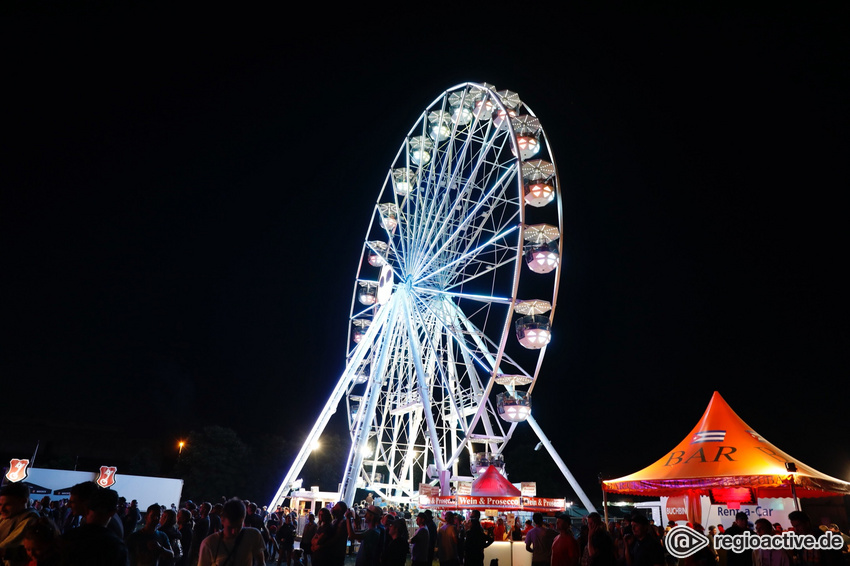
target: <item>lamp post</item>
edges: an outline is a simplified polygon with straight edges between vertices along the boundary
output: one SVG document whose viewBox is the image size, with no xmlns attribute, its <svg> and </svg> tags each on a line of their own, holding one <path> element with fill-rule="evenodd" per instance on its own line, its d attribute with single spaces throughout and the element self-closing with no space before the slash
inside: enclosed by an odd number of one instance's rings
<svg viewBox="0 0 850 566">
<path fill-rule="evenodd" d="M 603 507 L 604 519 L 606 526 L 608 523 L 608 502 L 607 491 L 605 488 L 603 477 L 601 471 L 598 475 L 598 480 L 602 489 L 603 499 Z"/>
<path fill-rule="evenodd" d="M 792 462 L 786 462 L 785 464 L 786 470 L 790 473 L 791 477 L 791 490 L 794 502 L 795 510 L 799 511 L 800 509 L 799 503 L 796 491 L 796 483 L 795 474 L 797 471 L 796 463 Z"/>
</svg>

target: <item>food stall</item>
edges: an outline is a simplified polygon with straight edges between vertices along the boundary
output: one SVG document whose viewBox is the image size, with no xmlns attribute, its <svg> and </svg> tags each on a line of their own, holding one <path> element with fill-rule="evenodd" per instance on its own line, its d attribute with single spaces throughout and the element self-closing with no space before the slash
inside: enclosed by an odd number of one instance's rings
<svg viewBox="0 0 850 566">
<path fill-rule="evenodd" d="M 525 496 L 494 467 L 492 465 L 474 481 L 469 495 L 440 495 L 424 492 L 420 489 L 419 508 L 437 511 L 451 511 L 463 514 L 468 511 L 477 510 L 484 516 L 490 517 L 509 512 L 525 512 L 558 513 L 564 512 L 566 508 L 566 499 L 559 499 Z M 500 566 L 531 566 L 531 553 L 526 550 L 524 541 L 495 541 L 485 549 L 485 565 L 489 565 L 492 559 L 498 559 Z"/>
</svg>

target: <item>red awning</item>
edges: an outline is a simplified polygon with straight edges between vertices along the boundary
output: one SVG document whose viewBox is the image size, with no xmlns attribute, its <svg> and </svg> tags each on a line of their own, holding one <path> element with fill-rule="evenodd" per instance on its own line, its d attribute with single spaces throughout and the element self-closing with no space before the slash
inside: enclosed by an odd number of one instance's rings
<svg viewBox="0 0 850 566">
<path fill-rule="evenodd" d="M 490 465 L 485 472 L 478 477 L 472 484 L 471 489 L 472 496 L 481 496 L 504 497 L 512 496 L 518 498 L 521 494 L 520 490 L 508 481 L 494 466 Z"/>
</svg>

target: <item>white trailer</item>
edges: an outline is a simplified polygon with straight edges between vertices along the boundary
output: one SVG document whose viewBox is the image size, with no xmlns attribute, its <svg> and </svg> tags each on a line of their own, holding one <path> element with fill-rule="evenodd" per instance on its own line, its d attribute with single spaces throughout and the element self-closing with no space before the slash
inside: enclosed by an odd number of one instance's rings
<svg viewBox="0 0 850 566">
<path fill-rule="evenodd" d="M 172 504 L 179 505 L 183 487 L 183 479 L 128 475 L 119 473 L 114 474 L 114 484 L 110 487 L 128 501 L 137 500 L 139 508 L 143 510 L 153 503 L 157 503 L 168 506 Z M 98 473 L 66 470 L 32 468 L 27 470 L 27 476 L 23 481 L 31 486 L 31 499 L 37 500 L 47 496 L 52 500 L 67 499 L 69 489 L 76 484 L 88 481 L 95 481 L 98 477 Z"/>
</svg>

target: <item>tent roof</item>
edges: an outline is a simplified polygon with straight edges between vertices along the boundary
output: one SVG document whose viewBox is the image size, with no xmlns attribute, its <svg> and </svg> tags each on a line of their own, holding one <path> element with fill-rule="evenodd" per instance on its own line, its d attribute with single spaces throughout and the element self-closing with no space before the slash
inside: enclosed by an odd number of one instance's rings
<svg viewBox="0 0 850 566">
<path fill-rule="evenodd" d="M 490 496 L 494 497 L 507 496 L 512 496 L 517 497 L 521 495 L 521 491 L 513 485 L 491 464 L 485 472 L 478 477 L 471 485 L 471 492 L 473 496 Z"/>
<path fill-rule="evenodd" d="M 802 463 L 773 445 L 751 428 L 735 413 L 718 392 L 714 392 L 711 400 L 701 419 L 694 428 L 675 448 L 653 464 L 631 475 L 603 482 L 605 490 L 612 493 L 647 495 L 673 495 L 691 491 L 708 495 L 708 489 L 741 487 L 754 488 L 758 497 L 790 497 L 792 477 L 796 484 L 796 492 L 799 497 L 815 497 L 850 493 L 850 483 L 826 475 Z M 797 468 L 796 474 L 790 474 L 785 468 L 785 462 L 793 462 Z"/>
</svg>

